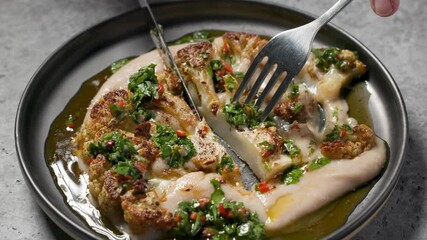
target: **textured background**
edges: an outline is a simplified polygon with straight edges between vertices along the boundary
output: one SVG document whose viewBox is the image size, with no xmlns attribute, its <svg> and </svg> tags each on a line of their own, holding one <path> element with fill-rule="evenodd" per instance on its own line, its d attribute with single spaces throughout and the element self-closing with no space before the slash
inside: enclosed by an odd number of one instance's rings
<svg viewBox="0 0 427 240">
<path fill-rule="evenodd" d="M 108 1 L 86 0 L 0 0 L 0 159 L 0 239 L 66 239 L 65 234 L 49 220 L 32 199 L 20 171 L 15 149 L 13 128 L 17 106 L 22 92 L 32 75 L 49 54 L 71 37 L 96 23 L 137 7 L 137 0 Z M 400 10 L 394 16 L 387 18 L 378 17 L 370 9 L 369 0 L 356 0 L 332 21 L 349 32 L 367 46 L 381 60 L 394 77 L 403 95 L 407 108 L 409 120 L 409 148 L 398 186 L 378 216 L 356 236 L 356 239 L 427 239 L 426 189 L 427 185 L 426 174 L 427 120 L 426 96 L 427 86 L 424 82 L 427 75 L 427 68 L 425 58 L 427 51 L 426 35 L 427 31 L 427 2 L 423 0 L 402 1 Z M 317 15 L 322 13 L 336 1 L 330 0 L 315 1 L 311 0 L 288 0 L 285 4 Z"/>
</svg>

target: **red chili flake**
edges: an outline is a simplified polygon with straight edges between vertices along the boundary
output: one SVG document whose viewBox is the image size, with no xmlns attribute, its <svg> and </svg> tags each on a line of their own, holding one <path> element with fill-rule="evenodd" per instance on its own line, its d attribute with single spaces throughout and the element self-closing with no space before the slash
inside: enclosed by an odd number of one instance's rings
<svg viewBox="0 0 427 240">
<path fill-rule="evenodd" d="M 194 221 L 197 219 L 198 214 L 196 212 L 192 212 L 190 216 L 190 219 Z"/>
<path fill-rule="evenodd" d="M 117 103 L 117 107 L 118 106 L 121 108 L 123 108 L 125 104 L 124 101 L 118 101 Z"/>
<path fill-rule="evenodd" d="M 229 212 L 228 210 L 224 208 L 222 204 L 219 204 L 218 207 L 219 213 L 220 211 L 221 216 L 226 217 L 227 217 Z"/>
<path fill-rule="evenodd" d="M 118 181 L 121 182 L 132 180 L 132 176 L 127 176 L 129 175 L 125 176 L 120 175 L 119 177 L 118 175 Z"/>
<path fill-rule="evenodd" d="M 176 130 L 176 133 L 178 137 L 185 137 L 186 136 L 186 132 L 183 130 Z"/>
<path fill-rule="evenodd" d="M 203 198 L 199 199 L 199 206 L 200 208 L 204 208 L 206 205 L 210 200 L 207 198 Z"/>
<path fill-rule="evenodd" d="M 160 95 L 161 94 L 164 92 L 164 85 L 162 84 L 158 84 L 157 91 Z"/>
<path fill-rule="evenodd" d="M 220 77 L 224 76 L 224 72 L 220 70 L 219 69 L 216 73 L 218 74 L 216 75 L 222 76 Z"/>
<path fill-rule="evenodd" d="M 346 136 L 347 132 L 347 130 L 343 128 L 342 127 L 339 135 L 342 139 L 343 138 Z"/>
<path fill-rule="evenodd" d="M 183 218 L 179 215 L 177 215 L 175 219 L 177 221 L 175 222 L 180 222 Z"/>
<path fill-rule="evenodd" d="M 134 165 L 142 174 L 146 172 L 147 171 L 147 167 L 145 163 L 139 161 L 135 161 Z"/>
<path fill-rule="evenodd" d="M 225 42 L 224 41 L 223 48 L 224 52 L 228 52 L 229 50 L 229 45 Z"/>
<path fill-rule="evenodd" d="M 224 61 L 223 64 L 224 70 L 230 73 L 234 72 L 233 71 L 232 67 L 226 63 Z"/>
<path fill-rule="evenodd" d="M 95 160 L 95 158 L 89 158 L 85 161 L 89 164 Z"/>
<path fill-rule="evenodd" d="M 265 193 L 269 191 L 270 191 L 270 189 L 269 185 L 265 182 L 260 182 L 258 185 L 258 189 L 261 193 Z"/>
<path fill-rule="evenodd" d="M 74 124 L 72 123 L 70 123 L 66 126 L 69 128 L 74 128 Z"/>
</svg>

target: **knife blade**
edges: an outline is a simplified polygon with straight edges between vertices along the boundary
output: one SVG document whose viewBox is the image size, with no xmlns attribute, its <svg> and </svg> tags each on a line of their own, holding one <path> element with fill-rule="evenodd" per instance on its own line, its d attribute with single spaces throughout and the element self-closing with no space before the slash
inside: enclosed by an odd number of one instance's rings
<svg viewBox="0 0 427 240">
<path fill-rule="evenodd" d="M 184 95 L 187 99 L 187 103 L 189 103 L 190 107 L 194 112 L 197 117 L 201 120 L 202 118 L 195 104 L 182 75 L 181 74 L 174 59 L 172 54 L 169 49 L 163 36 L 163 31 L 161 27 L 157 22 L 152 11 L 150 6 L 147 0 L 139 0 L 140 7 L 146 11 L 146 15 L 148 24 L 150 28 L 150 35 L 156 47 L 159 51 L 161 56 L 167 67 L 171 68 L 175 72 L 182 84 L 184 89 Z M 253 185 L 259 181 L 257 177 L 244 161 L 243 162 L 240 158 L 223 139 L 214 132 L 215 135 L 219 143 L 225 148 L 227 153 L 232 157 L 234 162 L 238 165 L 242 173 L 241 179 L 245 188 L 247 189 L 251 189 Z"/>
<path fill-rule="evenodd" d="M 141 8 L 146 9 L 148 14 L 146 14 L 150 29 L 150 35 L 156 47 L 159 51 L 161 56 L 165 62 L 166 66 L 172 69 L 178 77 L 184 89 L 184 94 L 187 99 L 190 106 L 196 116 L 201 120 L 201 116 L 197 108 L 185 82 L 183 77 L 180 72 L 166 43 L 163 36 L 163 31 L 161 27 L 157 22 L 147 0 L 139 0 L 139 5 L 140 3 Z"/>
</svg>

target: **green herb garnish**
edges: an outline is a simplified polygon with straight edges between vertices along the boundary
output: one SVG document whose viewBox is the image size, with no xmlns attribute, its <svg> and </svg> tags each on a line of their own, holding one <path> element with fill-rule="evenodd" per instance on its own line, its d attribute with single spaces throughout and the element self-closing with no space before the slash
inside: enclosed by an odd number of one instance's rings
<svg viewBox="0 0 427 240">
<path fill-rule="evenodd" d="M 103 155 L 110 161 L 115 163 L 120 162 L 128 161 L 132 160 L 134 156 L 137 152 L 135 147 L 129 140 L 125 138 L 117 132 L 111 132 L 103 136 L 101 141 L 97 141 L 89 144 L 88 151 L 94 159 L 99 153 Z"/>
<path fill-rule="evenodd" d="M 234 167 L 234 163 L 232 157 L 228 155 L 223 155 L 225 156 L 222 156 L 217 168 L 217 170 L 221 171 L 227 169 L 231 171 Z"/>
<path fill-rule="evenodd" d="M 328 134 L 326 136 L 326 140 L 330 142 L 337 141 L 335 140 L 340 140 L 344 137 L 343 132 L 349 131 L 350 133 L 352 130 L 352 128 L 347 124 L 345 124 L 341 126 L 335 125 L 333 130 Z"/>
<path fill-rule="evenodd" d="M 155 74 L 155 64 L 151 64 L 138 70 L 138 72 L 132 75 L 129 80 L 128 88 L 133 94 L 131 97 L 132 107 L 133 105 L 133 110 L 130 114 L 132 119 L 136 122 L 140 122 L 148 119 L 152 117 L 145 108 L 144 103 L 150 102 L 154 100 L 159 98 L 158 83 L 157 78 Z"/>
<path fill-rule="evenodd" d="M 176 168 L 182 166 L 196 154 L 196 151 L 193 144 L 190 139 L 184 136 L 180 138 L 176 133 L 176 132 L 171 126 L 165 125 L 157 124 L 157 128 L 156 132 L 153 136 L 152 139 L 156 146 L 161 150 L 162 156 L 168 163 L 169 167 Z"/>
<path fill-rule="evenodd" d="M 282 176 L 282 182 L 288 185 L 295 184 L 299 182 L 301 177 L 303 176 L 303 171 L 299 168 L 297 166 L 293 166 L 285 171 Z"/>
<path fill-rule="evenodd" d="M 116 73 L 116 72 L 130 61 L 129 59 L 124 59 L 117 61 L 112 64 L 111 65 L 110 69 L 112 73 Z"/>
<path fill-rule="evenodd" d="M 290 87 L 290 95 L 289 97 L 293 99 L 294 98 L 298 97 L 299 95 L 299 85 L 293 82 L 292 83 Z"/>
<path fill-rule="evenodd" d="M 295 158 L 296 157 L 300 154 L 300 150 L 298 146 L 297 147 L 293 140 L 291 140 L 289 139 L 284 142 L 284 147 L 285 153 L 289 154 L 291 158 Z"/>
<path fill-rule="evenodd" d="M 335 66 L 338 69 L 344 69 L 350 65 L 350 62 L 346 60 L 340 59 L 339 54 L 340 54 L 342 50 L 338 48 L 320 48 L 318 49 L 312 49 L 312 51 L 316 58 L 316 67 L 320 69 L 321 71 L 326 72 L 328 71 L 331 66 Z M 358 58 L 358 54 L 355 52 L 356 59 Z"/>
<path fill-rule="evenodd" d="M 264 150 L 269 151 L 273 151 L 275 148 L 275 144 L 271 143 L 267 141 L 262 141 L 264 142 L 261 142 L 257 145 L 259 146 Z"/>
<path fill-rule="evenodd" d="M 234 201 L 226 202 L 223 190 L 222 192 L 220 181 L 213 179 L 210 181 L 214 188 L 210 200 L 206 199 L 194 200 L 190 202 L 184 201 L 179 203 L 175 218 L 179 219 L 176 226 L 171 231 L 172 234 L 180 239 L 188 238 L 195 239 L 203 239 L 207 238 L 215 240 L 232 239 L 240 239 L 257 240 L 265 238 L 265 234 L 264 225 L 260 222 L 256 212 L 251 212 L 245 207 L 243 203 Z"/>
<path fill-rule="evenodd" d="M 223 108 L 223 112 L 225 115 L 227 122 L 237 127 L 242 126 L 246 126 L 250 128 L 257 127 L 260 123 L 260 117 L 258 113 L 255 109 L 253 105 L 254 104 L 244 104 L 243 106 L 236 102 L 228 104 L 226 104 Z"/>
<path fill-rule="evenodd" d="M 332 161 L 329 158 L 325 157 L 320 157 L 316 159 L 308 165 L 308 169 L 311 171 L 318 169 L 330 163 Z"/>
<path fill-rule="evenodd" d="M 237 80 L 232 76 L 231 75 L 227 75 L 224 80 L 224 85 L 225 83 L 224 87 L 231 92 L 234 90 L 237 84 Z"/>
</svg>

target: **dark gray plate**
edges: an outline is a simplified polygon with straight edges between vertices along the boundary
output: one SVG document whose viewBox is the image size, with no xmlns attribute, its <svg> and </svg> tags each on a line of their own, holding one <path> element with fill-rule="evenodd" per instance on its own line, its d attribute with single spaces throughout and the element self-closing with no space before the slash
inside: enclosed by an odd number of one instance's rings
<svg viewBox="0 0 427 240">
<path fill-rule="evenodd" d="M 154 47 L 148 34 L 148 29 L 141 11 L 135 10 L 97 25 L 78 35 L 66 43 L 50 56 L 35 74 L 24 91 L 18 110 L 16 118 L 15 134 L 17 151 L 23 173 L 36 201 L 49 217 L 66 232 L 74 238 L 83 239 L 98 239 L 102 237 L 92 231 L 66 204 L 51 175 L 44 159 L 44 144 L 50 125 L 84 81 L 116 60 L 148 51 Z M 388 143 L 390 148 L 389 162 L 385 171 L 367 197 L 352 214 L 346 224 L 327 237 L 333 239 L 340 239 L 353 233 L 377 213 L 390 195 L 396 184 L 403 161 L 407 143 L 407 118 L 403 100 L 393 79 L 378 59 L 364 46 L 354 38 L 339 28 L 329 25 L 320 31 L 316 39 L 318 43 L 357 50 L 363 60 L 369 67 L 368 81 L 370 85 L 371 95 L 369 106 L 372 115 L 375 132 Z M 217 1 L 165 1 L 152 7 L 159 22 L 164 26 L 166 40 L 176 39 L 187 33 L 204 29 L 217 29 L 233 31 L 242 31 L 268 35 L 273 35 L 283 30 L 295 27 L 311 21 L 313 17 L 279 5 L 272 5 L 264 2 L 216 0 Z"/>
</svg>

